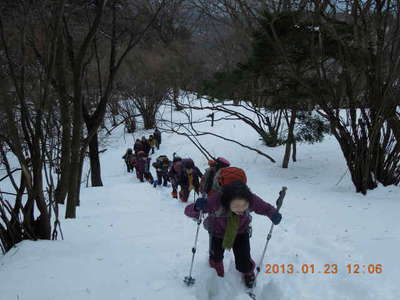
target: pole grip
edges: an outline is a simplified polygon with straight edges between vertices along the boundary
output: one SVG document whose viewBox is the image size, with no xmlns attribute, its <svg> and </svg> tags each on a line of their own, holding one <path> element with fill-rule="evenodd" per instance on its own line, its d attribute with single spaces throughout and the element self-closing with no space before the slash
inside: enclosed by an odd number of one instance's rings
<svg viewBox="0 0 400 300">
<path fill-rule="evenodd" d="M 283 201 L 284 198 L 286 194 L 287 188 L 285 185 L 279 193 L 279 196 L 276 202 L 277 211 L 279 211 L 282 205 Z"/>
</svg>

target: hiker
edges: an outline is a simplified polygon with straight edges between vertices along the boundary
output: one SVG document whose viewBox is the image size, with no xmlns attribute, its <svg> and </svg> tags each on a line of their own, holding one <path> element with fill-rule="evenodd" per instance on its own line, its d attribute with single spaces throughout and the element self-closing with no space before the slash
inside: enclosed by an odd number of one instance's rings
<svg viewBox="0 0 400 300">
<path fill-rule="evenodd" d="M 148 182 L 149 174 L 148 176 L 149 170 L 149 164 L 151 159 L 149 158 L 148 157 L 144 151 L 139 151 L 137 155 L 136 167 L 136 171 L 137 177 L 141 182 L 144 182 L 145 178 Z M 151 174 L 150 175 L 152 178 Z"/>
<path fill-rule="evenodd" d="M 200 211 L 209 215 L 204 222 L 204 227 L 209 233 L 210 238 L 209 259 L 209 265 L 216 270 L 218 276 L 223 277 L 224 273 L 223 257 L 225 249 L 229 250 L 233 249 L 236 269 L 242 273 L 245 283 L 248 288 L 252 288 L 255 280 L 255 264 L 250 255 L 250 227 L 251 217 L 249 213 L 254 211 L 257 214 L 266 216 L 276 225 L 280 223 L 282 216 L 272 205 L 264 201 L 259 197 L 251 192 L 249 188 L 246 184 L 247 180 L 245 172 L 241 169 L 232 167 L 221 168 L 220 181 L 222 187 L 220 191 L 213 193 L 206 198 L 199 198 L 195 203 L 188 205 L 185 209 L 185 215 L 194 218 L 199 218 Z"/>
<path fill-rule="evenodd" d="M 187 202 L 190 192 L 193 191 L 198 194 L 200 190 L 200 179 L 203 175 L 197 166 L 196 167 L 192 159 L 188 158 L 182 160 L 182 169 L 180 175 L 179 175 L 177 184 L 181 186 L 181 189 L 179 193 L 179 197 L 182 202 Z"/>
<path fill-rule="evenodd" d="M 151 148 L 149 143 L 145 136 L 143 136 L 141 140 L 141 141 L 143 145 L 143 151 L 148 155 L 149 155 L 150 151 Z"/>
<path fill-rule="evenodd" d="M 153 136 L 154 135 L 150 135 L 148 141 L 151 151 L 151 154 L 154 154 L 154 148 L 156 145 L 156 141 Z"/>
<path fill-rule="evenodd" d="M 182 158 L 178 157 L 180 156 L 174 156 L 172 164 L 168 173 L 168 176 L 172 186 L 172 191 L 171 195 L 173 198 L 177 198 L 177 193 L 179 177 L 181 172 L 182 166 Z"/>
<path fill-rule="evenodd" d="M 157 127 L 156 127 L 154 132 L 153 135 L 153 136 L 156 141 L 156 145 L 158 151 L 159 149 L 160 144 L 161 146 L 161 133 Z"/>
<path fill-rule="evenodd" d="M 162 184 L 165 188 L 168 184 L 169 179 L 168 172 L 170 165 L 170 161 L 167 156 L 163 155 L 160 155 L 157 159 L 152 165 L 156 170 L 157 177 L 157 181 L 154 182 L 154 188 L 156 185 L 160 185 Z"/>
<path fill-rule="evenodd" d="M 230 166 L 230 162 L 224 158 L 222 157 L 218 157 L 218 158 L 214 160 L 210 160 L 208 163 L 209 167 L 201 179 L 200 186 L 200 191 L 202 194 L 205 193 L 208 195 L 213 191 L 213 184 L 215 190 L 214 179 L 218 172 L 221 168 L 228 167 Z"/>
<path fill-rule="evenodd" d="M 130 173 L 131 171 L 133 172 L 135 165 L 136 161 L 136 157 L 131 148 L 128 148 L 126 152 L 122 158 L 123 160 L 124 158 L 127 168 L 127 172 Z"/>
<path fill-rule="evenodd" d="M 134 146 L 134 151 L 137 156 L 138 152 L 143 151 L 144 149 L 143 145 L 141 141 L 142 140 L 136 139 Z"/>
</svg>

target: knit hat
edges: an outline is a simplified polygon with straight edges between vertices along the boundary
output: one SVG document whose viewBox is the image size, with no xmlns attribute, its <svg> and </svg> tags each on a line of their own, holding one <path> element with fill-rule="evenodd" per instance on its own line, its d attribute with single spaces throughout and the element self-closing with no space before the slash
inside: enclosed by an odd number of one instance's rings
<svg viewBox="0 0 400 300">
<path fill-rule="evenodd" d="M 177 162 L 182 160 L 182 158 L 178 156 L 174 156 L 173 159 L 173 163 Z"/>
<path fill-rule="evenodd" d="M 190 169 L 194 168 L 195 165 L 194 164 L 193 160 L 189 158 L 187 159 L 182 160 L 183 165 L 186 169 Z"/>
<path fill-rule="evenodd" d="M 244 183 L 245 185 L 247 182 L 247 178 L 245 173 L 242 169 L 234 167 L 227 167 L 220 169 L 220 171 L 218 181 L 219 185 L 222 186 L 228 185 L 236 181 L 239 181 Z"/>
</svg>

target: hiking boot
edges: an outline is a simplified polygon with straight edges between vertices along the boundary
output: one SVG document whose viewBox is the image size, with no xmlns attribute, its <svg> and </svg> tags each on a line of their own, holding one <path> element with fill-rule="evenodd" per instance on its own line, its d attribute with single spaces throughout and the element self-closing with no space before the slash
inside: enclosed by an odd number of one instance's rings
<svg viewBox="0 0 400 300">
<path fill-rule="evenodd" d="M 248 273 L 244 273 L 244 278 L 245 284 L 247 288 L 252 288 L 254 287 L 255 279 L 255 273 L 252 271 Z"/>
<path fill-rule="evenodd" d="M 172 197 L 176 199 L 179 198 L 177 196 L 177 192 L 175 191 L 174 190 L 171 194 Z"/>
<path fill-rule="evenodd" d="M 216 262 L 210 259 L 209 262 L 210 267 L 214 268 L 216 271 L 218 276 L 220 277 L 224 277 L 224 266 L 222 261 L 220 262 Z"/>
<path fill-rule="evenodd" d="M 189 199 L 185 198 L 185 196 L 183 192 L 181 190 L 179 193 L 179 198 L 181 201 L 182 202 L 187 202 L 188 200 Z"/>
</svg>

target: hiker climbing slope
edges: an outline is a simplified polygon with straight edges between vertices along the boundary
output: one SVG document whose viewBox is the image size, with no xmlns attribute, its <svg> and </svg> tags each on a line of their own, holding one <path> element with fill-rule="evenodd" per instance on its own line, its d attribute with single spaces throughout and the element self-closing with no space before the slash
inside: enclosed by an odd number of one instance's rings
<svg viewBox="0 0 400 300">
<path fill-rule="evenodd" d="M 122 158 L 125 162 L 127 167 L 127 172 L 130 173 L 131 171 L 133 172 L 135 165 L 136 161 L 136 157 L 131 148 L 128 148 L 126 152 Z"/>
<path fill-rule="evenodd" d="M 168 172 L 170 165 L 170 161 L 167 156 L 163 155 L 160 155 L 157 159 L 152 165 L 156 170 L 157 177 L 157 181 L 153 184 L 167 186 L 169 178 L 168 176 Z"/>
<path fill-rule="evenodd" d="M 235 265 L 237 270 L 242 273 L 245 283 L 248 288 L 252 288 L 255 280 L 255 265 L 250 253 L 250 236 L 249 227 L 251 220 L 250 212 L 266 216 L 276 225 L 280 223 L 282 217 L 276 208 L 264 201 L 259 197 L 251 192 L 246 184 L 247 180 L 244 170 L 237 168 L 229 167 L 223 169 L 220 179 L 221 191 L 213 193 L 206 198 L 200 198 L 193 204 L 188 205 L 185 209 L 185 214 L 190 217 L 195 218 L 199 218 L 200 212 L 208 213 L 208 216 L 204 223 L 204 225 L 210 236 L 209 261 L 210 266 L 216 270 L 218 276 L 224 277 L 224 267 L 223 263 L 224 251 L 232 249 L 235 257 Z"/>
<path fill-rule="evenodd" d="M 208 194 L 213 190 L 213 186 L 215 190 L 214 179 L 219 176 L 218 175 L 219 170 L 225 167 L 229 167 L 230 166 L 230 162 L 224 158 L 223 157 L 219 157 L 215 160 L 211 160 L 208 162 L 209 166 L 204 175 L 202 176 L 200 184 L 200 192 Z"/>
<path fill-rule="evenodd" d="M 182 166 L 181 171 L 179 175 L 177 184 L 181 186 L 181 190 L 179 193 L 179 197 L 182 202 L 187 202 L 190 192 L 193 191 L 197 194 L 199 194 L 200 183 L 200 179 L 203 175 L 197 166 L 196 167 L 192 159 L 188 158 L 182 160 Z"/>
</svg>

